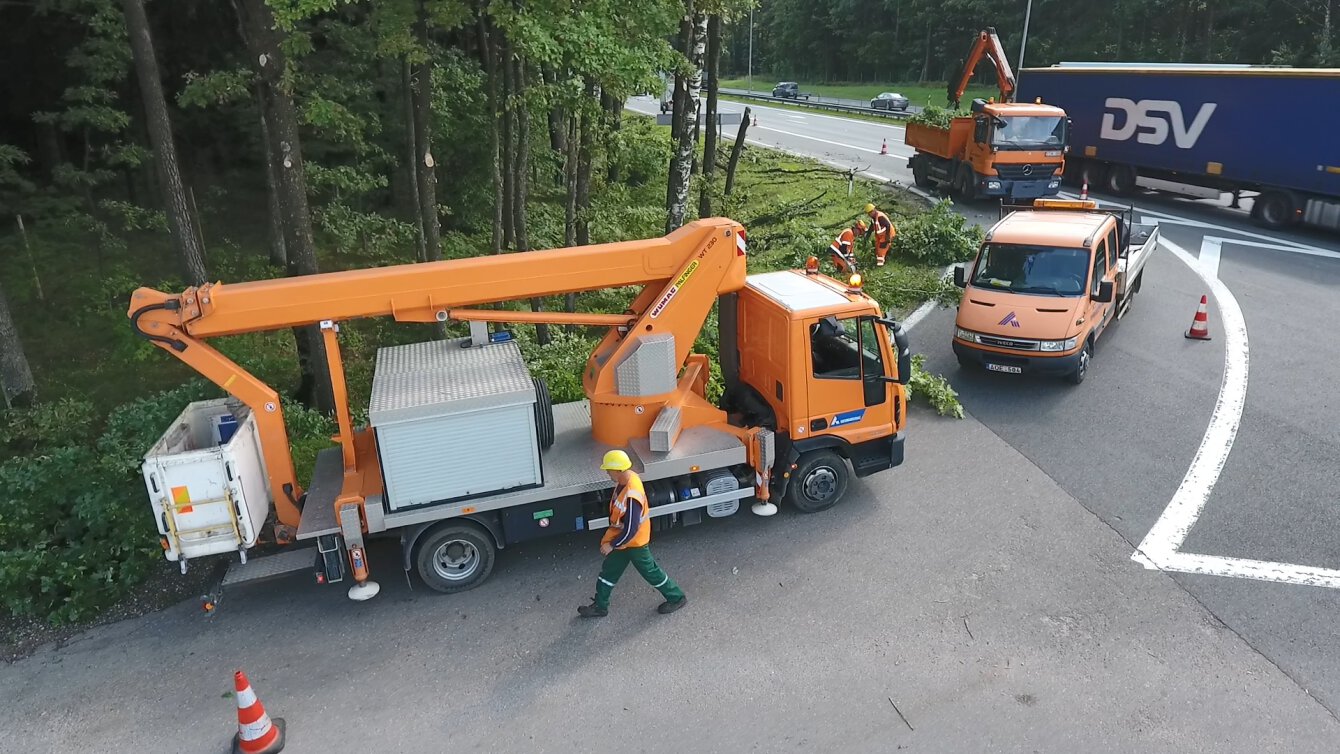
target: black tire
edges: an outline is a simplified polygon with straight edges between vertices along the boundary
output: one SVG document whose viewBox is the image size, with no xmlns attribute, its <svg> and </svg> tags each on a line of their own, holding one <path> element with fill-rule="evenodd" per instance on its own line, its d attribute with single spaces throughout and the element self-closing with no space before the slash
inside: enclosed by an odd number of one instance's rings
<svg viewBox="0 0 1340 754">
<path fill-rule="evenodd" d="M 533 377 L 537 400 L 534 406 L 538 442 L 542 449 L 548 449 L 553 445 L 555 438 L 555 424 L 551 397 L 543 378 Z"/>
<path fill-rule="evenodd" d="M 1292 195 L 1281 191 L 1273 191 L 1261 194 L 1254 203 L 1254 207 L 1259 207 L 1257 215 L 1260 222 L 1270 228 L 1280 228 L 1293 224 L 1296 218 L 1296 203 Z"/>
<path fill-rule="evenodd" d="M 1107 186 L 1112 193 L 1121 196 L 1129 195 L 1135 192 L 1138 173 L 1134 167 L 1126 165 L 1113 165 L 1108 172 Z"/>
<path fill-rule="evenodd" d="M 494 567 L 496 551 L 492 538 L 481 526 L 467 521 L 456 520 L 443 523 L 423 535 L 416 547 L 415 562 L 417 571 L 427 587 L 445 594 L 463 592 L 476 587 L 485 581 Z"/>
<path fill-rule="evenodd" d="M 934 183 L 929 176 L 928 169 L 925 158 L 919 155 L 913 157 L 911 161 L 911 167 L 914 179 L 914 184 L 918 187 L 924 189 L 930 189 Z"/>
<path fill-rule="evenodd" d="M 1087 183 L 1091 190 L 1099 188 L 1106 184 L 1108 177 L 1107 164 L 1093 161 L 1084 161 L 1078 171 L 1078 180 L 1076 185 L 1082 186 Z"/>
<path fill-rule="evenodd" d="M 959 199 L 965 203 L 975 201 L 977 197 L 976 181 L 975 172 L 969 165 L 964 164 L 960 166 L 954 182 L 955 192 Z"/>
<path fill-rule="evenodd" d="M 788 503 L 802 513 L 817 513 L 833 507 L 841 500 L 847 490 L 850 474 L 846 461 L 833 450 L 821 449 L 808 452 L 802 455 L 788 485 L 786 496 Z"/>
<path fill-rule="evenodd" d="M 1081 384 L 1085 379 L 1091 363 L 1093 352 L 1091 341 L 1086 341 L 1080 353 L 1080 360 L 1075 370 L 1068 375 L 1066 379 L 1071 383 L 1075 385 Z"/>
</svg>

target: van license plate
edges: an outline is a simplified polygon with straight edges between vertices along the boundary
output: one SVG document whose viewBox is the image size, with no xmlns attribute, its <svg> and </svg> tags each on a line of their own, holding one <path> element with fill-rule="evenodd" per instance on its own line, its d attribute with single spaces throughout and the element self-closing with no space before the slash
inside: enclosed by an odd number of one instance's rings
<svg viewBox="0 0 1340 754">
<path fill-rule="evenodd" d="M 1022 368 L 1018 366 L 1002 365 L 988 363 L 985 365 L 987 370 L 1006 373 L 1017 374 L 1022 374 Z"/>
</svg>

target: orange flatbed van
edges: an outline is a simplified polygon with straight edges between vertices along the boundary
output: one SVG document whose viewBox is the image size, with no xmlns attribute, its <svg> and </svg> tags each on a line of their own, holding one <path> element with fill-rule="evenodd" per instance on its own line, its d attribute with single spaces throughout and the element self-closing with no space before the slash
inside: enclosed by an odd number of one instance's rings
<svg viewBox="0 0 1340 754">
<path fill-rule="evenodd" d="M 955 285 L 965 289 L 956 319 L 952 347 L 961 365 L 1003 373 L 1063 376 L 1076 385 L 1085 379 L 1097 341 L 1114 320 L 1124 315 L 1143 282 L 1144 267 L 1159 243 L 1157 226 L 1133 224 L 1130 214 L 1099 211 L 1092 201 L 1039 200 L 1030 209 L 1011 212 L 988 231 L 974 261 L 954 268 Z"/>
</svg>

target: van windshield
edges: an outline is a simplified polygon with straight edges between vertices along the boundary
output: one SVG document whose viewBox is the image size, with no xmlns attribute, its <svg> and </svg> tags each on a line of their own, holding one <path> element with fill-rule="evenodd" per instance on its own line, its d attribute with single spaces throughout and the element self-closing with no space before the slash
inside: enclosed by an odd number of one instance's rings
<svg viewBox="0 0 1340 754">
<path fill-rule="evenodd" d="M 1084 294 L 1089 268 L 1089 253 L 1088 249 L 993 243 L 984 246 L 977 263 L 976 272 L 971 281 L 974 287 L 1031 294 L 1072 297 Z"/>
<path fill-rule="evenodd" d="M 1066 123 L 1064 118 L 1052 116 L 1015 116 L 996 118 L 992 144 L 998 148 L 1015 149 L 1036 149 L 1042 147 L 1060 148 L 1066 144 Z"/>
</svg>

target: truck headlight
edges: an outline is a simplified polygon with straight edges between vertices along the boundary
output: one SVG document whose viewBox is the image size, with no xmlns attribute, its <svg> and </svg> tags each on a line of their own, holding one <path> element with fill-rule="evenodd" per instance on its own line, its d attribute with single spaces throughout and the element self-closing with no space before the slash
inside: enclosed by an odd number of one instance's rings
<svg viewBox="0 0 1340 754">
<path fill-rule="evenodd" d="M 988 189 L 1001 189 L 1001 182 L 997 180 L 992 180 L 987 182 Z"/>
<path fill-rule="evenodd" d="M 1077 345 L 1077 338 L 1072 338 L 1062 341 L 1040 341 L 1040 351 L 1047 352 L 1059 352 L 1071 350 Z"/>
<path fill-rule="evenodd" d="M 976 333 L 962 328 L 956 327 L 955 336 L 960 339 L 973 343 L 977 343 Z"/>
<path fill-rule="evenodd" d="M 1054 189 L 1059 188 L 1060 182 L 1056 180 L 1052 180 L 1054 181 L 1049 182 L 1048 187 Z"/>
</svg>

